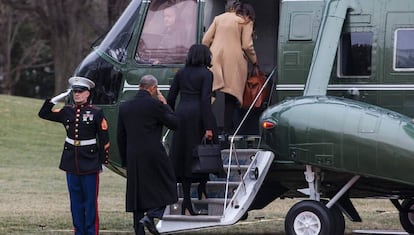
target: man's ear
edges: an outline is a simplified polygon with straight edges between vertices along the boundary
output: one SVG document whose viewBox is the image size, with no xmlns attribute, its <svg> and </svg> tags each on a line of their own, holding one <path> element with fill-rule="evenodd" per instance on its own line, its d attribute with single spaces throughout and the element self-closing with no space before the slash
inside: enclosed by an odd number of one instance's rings
<svg viewBox="0 0 414 235">
<path fill-rule="evenodd" d="M 157 86 L 152 86 L 150 89 L 151 95 L 154 96 L 155 95 L 157 90 Z"/>
</svg>

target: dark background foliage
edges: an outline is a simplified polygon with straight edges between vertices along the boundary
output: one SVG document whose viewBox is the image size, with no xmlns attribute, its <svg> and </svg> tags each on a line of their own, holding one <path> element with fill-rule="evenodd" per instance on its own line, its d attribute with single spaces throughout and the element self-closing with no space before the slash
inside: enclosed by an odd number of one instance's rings
<svg viewBox="0 0 414 235">
<path fill-rule="evenodd" d="M 0 57 L 0 94 L 5 94 L 41 98 L 49 97 L 66 89 L 67 81 L 84 56 L 88 54 L 94 41 L 108 31 L 125 8 L 129 4 L 130 0 L 4 0 L 0 0 Z"/>
</svg>

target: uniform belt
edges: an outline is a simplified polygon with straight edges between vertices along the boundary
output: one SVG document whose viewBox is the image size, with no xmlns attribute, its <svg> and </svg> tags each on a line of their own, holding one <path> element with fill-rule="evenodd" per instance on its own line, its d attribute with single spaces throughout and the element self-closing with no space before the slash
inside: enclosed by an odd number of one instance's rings
<svg viewBox="0 0 414 235">
<path fill-rule="evenodd" d="M 70 144 L 76 146 L 81 146 L 92 145 L 97 143 L 96 139 L 82 140 L 74 140 L 68 137 L 67 136 L 65 141 Z"/>
</svg>

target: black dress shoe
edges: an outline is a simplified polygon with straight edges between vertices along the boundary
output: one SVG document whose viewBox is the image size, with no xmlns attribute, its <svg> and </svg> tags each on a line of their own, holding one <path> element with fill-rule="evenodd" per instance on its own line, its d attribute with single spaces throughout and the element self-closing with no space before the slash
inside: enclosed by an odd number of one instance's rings
<svg viewBox="0 0 414 235">
<path fill-rule="evenodd" d="M 145 235 L 144 226 L 143 224 L 139 223 L 138 224 L 135 228 L 134 226 L 135 234 L 136 235 Z"/>
<path fill-rule="evenodd" d="M 139 222 L 145 226 L 152 234 L 156 235 L 160 235 L 160 234 L 156 228 L 156 227 L 152 218 L 149 218 L 149 217 L 145 215 Z"/>
</svg>

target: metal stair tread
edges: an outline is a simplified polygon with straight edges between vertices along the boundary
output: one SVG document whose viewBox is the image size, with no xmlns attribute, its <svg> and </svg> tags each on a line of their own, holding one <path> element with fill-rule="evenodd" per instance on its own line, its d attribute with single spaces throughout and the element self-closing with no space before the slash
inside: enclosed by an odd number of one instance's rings
<svg viewBox="0 0 414 235">
<path fill-rule="evenodd" d="M 234 138 L 237 139 L 248 139 L 250 140 L 259 139 L 262 137 L 259 135 L 235 135 Z M 234 136 L 231 134 L 227 136 L 229 140 Z M 223 137 L 221 134 L 220 137 Z"/>
<path fill-rule="evenodd" d="M 258 149 L 256 148 L 252 149 L 248 149 L 242 148 L 244 149 L 239 149 L 236 148 L 232 150 L 235 151 L 238 153 L 254 153 L 262 150 L 264 149 Z M 227 153 L 226 154 L 230 152 L 230 149 L 222 149 L 221 151 L 222 155 L 223 153 Z"/>
<path fill-rule="evenodd" d="M 200 215 L 193 216 L 183 215 L 164 215 L 162 220 L 167 221 L 188 221 L 201 222 L 199 221 L 206 222 L 218 222 L 221 220 L 222 216 L 218 216 Z"/>
<path fill-rule="evenodd" d="M 242 164 L 244 165 L 240 165 L 240 168 L 243 170 L 247 170 L 249 166 L 250 165 L 248 165 Z M 232 164 L 230 165 L 230 169 L 238 169 L 238 165 Z M 227 163 L 226 165 L 223 165 L 223 168 L 226 170 L 228 167 Z"/>
<path fill-rule="evenodd" d="M 212 180 L 214 181 L 209 181 L 208 180 L 207 185 L 226 185 L 226 181 L 216 181 Z M 229 185 L 232 186 L 236 186 L 240 184 L 242 182 L 240 181 L 229 181 Z"/>
<path fill-rule="evenodd" d="M 224 204 L 225 199 L 223 198 L 211 198 L 203 199 L 199 200 L 198 198 L 191 198 L 191 202 L 194 204 L 212 204 Z M 183 198 L 179 198 L 178 202 L 182 202 Z M 229 202 L 232 200 L 230 198 L 226 200 Z"/>
</svg>

